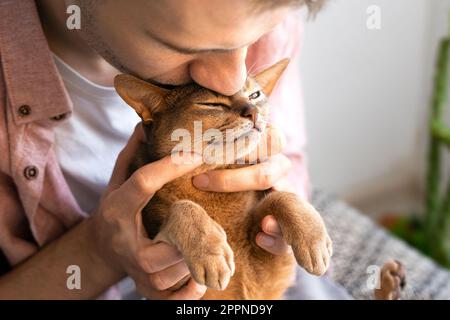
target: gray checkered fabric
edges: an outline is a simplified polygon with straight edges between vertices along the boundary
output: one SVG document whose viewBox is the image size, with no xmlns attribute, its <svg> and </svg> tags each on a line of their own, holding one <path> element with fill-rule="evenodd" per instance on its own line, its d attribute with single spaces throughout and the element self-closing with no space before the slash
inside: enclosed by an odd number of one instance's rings
<svg viewBox="0 0 450 320">
<path fill-rule="evenodd" d="M 438 266 L 431 260 L 401 240 L 393 236 L 375 223 L 371 219 L 334 197 L 316 190 L 313 195 L 313 203 L 323 216 L 334 245 L 334 254 L 332 260 L 332 267 L 331 278 L 342 286 L 356 299 L 373 299 L 372 291 L 367 284 L 370 274 L 367 269 L 371 265 L 382 266 L 389 258 L 398 260 L 406 267 L 407 283 L 402 295 L 402 299 L 424 300 L 433 299 L 450 299 L 450 272 Z"/>
</svg>

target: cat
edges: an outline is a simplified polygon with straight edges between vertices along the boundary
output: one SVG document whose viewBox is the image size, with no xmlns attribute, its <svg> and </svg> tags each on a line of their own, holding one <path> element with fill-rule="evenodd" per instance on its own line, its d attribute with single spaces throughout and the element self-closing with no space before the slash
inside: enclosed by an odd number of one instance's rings
<svg viewBox="0 0 450 320">
<path fill-rule="evenodd" d="M 402 297 L 402 292 L 405 288 L 406 284 L 406 269 L 400 261 L 396 260 L 390 260 L 385 262 L 383 266 L 380 271 L 379 278 L 379 287 L 374 289 L 374 300 L 400 300 Z"/>
<path fill-rule="evenodd" d="M 320 214 L 308 203 L 292 193 L 276 191 L 254 191 L 223 193 L 200 191 L 192 185 L 192 177 L 212 169 L 235 168 L 251 165 L 235 163 L 249 154 L 258 143 L 268 123 L 268 99 L 276 83 L 288 64 L 287 58 L 253 76 L 249 76 L 243 88 L 233 96 L 225 96 L 195 84 L 172 88 L 164 88 L 125 74 L 117 75 L 114 82 L 118 94 L 135 110 L 142 120 L 148 142 L 142 144 L 130 168 L 130 175 L 137 169 L 148 163 L 172 154 L 180 141 L 173 141 L 173 132 L 181 128 L 193 134 L 195 122 L 200 122 L 204 131 L 212 129 L 218 130 L 223 140 L 216 141 L 194 140 L 191 145 L 201 142 L 204 160 L 207 152 L 213 145 L 220 148 L 228 143 L 236 150 L 233 161 L 205 163 L 191 173 L 166 184 L 153 197 L 142 211 L 142 221 L 150 239 L 157 241 L 164 241 L 176 247 L 181 252 L 191 274 L 178 284 L 175 290 L 192 277 L 197 282 L 208 287 L 203 299 L 280 299 L 291 284 L 297 263 L 310 273 L 321 276 L 328 267 L 332 251 L 332 244 Z M 261 220 L 268 214 L 275 215 L 286 241 L 292 247 L 292 251 L 284 255 L 276 256 L 260 248 L 255 242 L 255 235 L 261 231 Z"/>
</svg>

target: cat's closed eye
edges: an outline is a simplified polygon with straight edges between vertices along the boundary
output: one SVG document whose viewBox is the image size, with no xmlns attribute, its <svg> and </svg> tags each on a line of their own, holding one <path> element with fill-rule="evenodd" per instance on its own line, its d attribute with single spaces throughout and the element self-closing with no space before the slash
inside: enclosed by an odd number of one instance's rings
<svg viewBox="0 0 450 320">
<path fill-rule="evenodd" d="M 224 103 L 220 103 L 204 102 L 199 102 L 201 103 L 196 103 L 197 105 L 216 108 L 219 107 L 221 107 L 229 109 L 232 107 Z"/>
</svg>

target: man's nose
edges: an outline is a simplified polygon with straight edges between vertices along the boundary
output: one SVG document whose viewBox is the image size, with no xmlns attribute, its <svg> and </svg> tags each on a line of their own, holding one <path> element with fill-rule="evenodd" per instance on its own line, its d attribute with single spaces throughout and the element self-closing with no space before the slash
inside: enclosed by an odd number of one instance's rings
<svg viewBox="0 0 450 320">
<path fill-rule="evenodd" d="M 192 62 L 189 67 L 190 76 L 194 82 L 206 88 L 227 96 L 231 96 L 237 92 L 244 86 L 247 75 L 245 61 L 247 50 L 246 48 L 222 53 L 208 53 Z"/>
</svg>

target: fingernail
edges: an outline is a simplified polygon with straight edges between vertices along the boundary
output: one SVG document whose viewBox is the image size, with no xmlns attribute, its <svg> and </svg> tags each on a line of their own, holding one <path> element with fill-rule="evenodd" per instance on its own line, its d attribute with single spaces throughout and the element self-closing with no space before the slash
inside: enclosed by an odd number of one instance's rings
<svg viewBox="0 0 450 320">
<path fill-rule="evenodd" d="M 199 294 L 202 296 L 204 295 L 207 289 L 208 288 L 204 285 L 202 285 L 198 284 L 198 289 L 197 289 Z"/>
<path fill-rule="evenodd" d="M 194 185 L 198 188 L 203 189 L 208 187 L 209 185 L 210 180 L 208 175 L 206 174 L 201 174 L 199 175 L 194 177 L 193 182 Z"/>
<path fill-rule="evenodd" d="M 269 219 L 268 219 L 265 224 L 264 229 L 265 232 L 268 233 L 276 234 L 278 233 L 278 229 L 276 224 L 273 220 Z"/>
<path fill-rule="evenodd" d="M 271 247 L 274 246 L 275 242 L 275 239 L 273 237 L 263 234 L 260 237 L 260 242 L 261 246 L 267 247 Z"/>
</svg>

